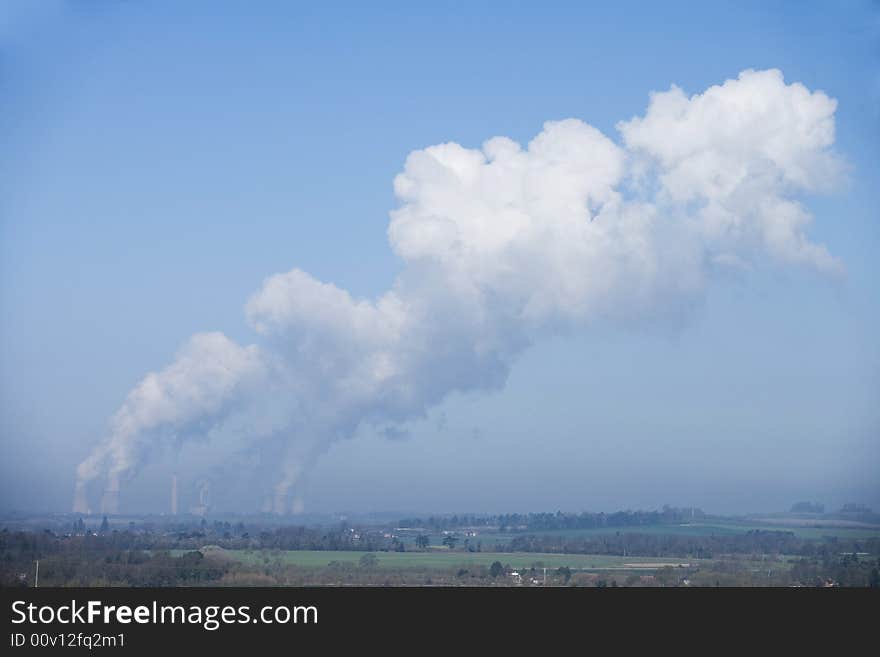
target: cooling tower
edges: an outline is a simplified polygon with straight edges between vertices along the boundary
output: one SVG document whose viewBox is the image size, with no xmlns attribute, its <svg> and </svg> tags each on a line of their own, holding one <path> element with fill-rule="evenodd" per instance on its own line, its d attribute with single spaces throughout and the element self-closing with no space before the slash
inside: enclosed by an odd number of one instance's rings
<svg viewBox="0 0 880 657">
<path fill-rule="evenodd" d="M 76 485 L 74 497 L 73 510 L 74 513 L 89 514 L 90 510 L 88 504 L 86 484 L 80 480 Z"/>
<path fill-rule="evenodd" d="M 108 514 L 113 515 L 118 513 L 119 505 L 119 489 L 112 489 L 108 488 L 104 492 L 101 503 L 101 512 L 104 514 Z"/>
</svg>

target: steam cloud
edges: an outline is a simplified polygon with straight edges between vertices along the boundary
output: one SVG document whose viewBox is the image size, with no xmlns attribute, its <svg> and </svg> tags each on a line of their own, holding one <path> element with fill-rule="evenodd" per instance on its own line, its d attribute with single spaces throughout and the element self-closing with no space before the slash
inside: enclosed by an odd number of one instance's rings
<svg viewBox="0 0 880 657">
<path fill-rule="evenodd" d="M 193 335 L 168 367 L 144 377 L 111 420 L 109 434 L 78 467 L 74 511 L 86 512 L 89 483 L 105 478 L 104 510 L 114 512 L 120 484 L 135 474 L 163 440 L 205 434 L 220 423 L 245 413 L 264 417 L 260 428 L 248 425 L 246 441 L 257 452 L 283 445 L 271 506 L 279 513 L 302 508 L 296 487 L 324 450 L 365 423 L 387 426 L 420 416 L 451 392 L 502 387 L 515 356 L 543 336 L 574 330 L 596 321 L 627 322 L 671 312 L 699 298 L 710 279 L 723 269 L 743 269 L 762 261 L 805 266 L 833 275 L 843 271 L 839 261 L 804 235 L 812 216 L 796 199 L 800 193 L 827 191 L 841 175 L 841 161 L 833 154 L 835 100 L 797 84 L 786 85 L 780 70 L 750 71 L 689 98 L 677 87 L 651 95 L 646 114 L 619 123 L 620 145 L 580 120 L 549 121 L 526 148 L 506 137 L 491 138 L 476 150 L 448 142 L 411 153 L 393 186 L 401 205 L 391 213 L 388 240 L 405 265 L 390 290 L 375 300 L 355 299 L 346 291 L 297 269 L 269 277 L 244 307 L 249 322 L 259 336 L 257 345 L 240 346 L 219 332 Z"/>
</svg>

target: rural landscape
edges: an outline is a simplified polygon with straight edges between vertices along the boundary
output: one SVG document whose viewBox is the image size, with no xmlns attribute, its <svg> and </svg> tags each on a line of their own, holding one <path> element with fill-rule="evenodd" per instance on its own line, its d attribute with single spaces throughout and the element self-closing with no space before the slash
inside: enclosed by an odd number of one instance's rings
<svg viewBox="0 0 880 657">
<path fill-rule="evenodd" d="M 1 585 L 5 587 L 52 586 L 432 586 L 730 587 L 737 586 L 880 587 L 880 516 L 864 506 L 851 504 L 832 514 L 811 503 L 799 503 L 786 513 L 736 517 L 707 515 L 698 509 L 664 507 L 658 511 L 623 511 L 611 513 L 538 513 L 491 515 L 448 515 L 390 520 L 371 516 L 314 518 L 314 524 L 295 525 L 274 516 L 216 516 L 83 517 L 70 514 L 46 516 L 7 515 L 0 530 Z"/>
</svg>

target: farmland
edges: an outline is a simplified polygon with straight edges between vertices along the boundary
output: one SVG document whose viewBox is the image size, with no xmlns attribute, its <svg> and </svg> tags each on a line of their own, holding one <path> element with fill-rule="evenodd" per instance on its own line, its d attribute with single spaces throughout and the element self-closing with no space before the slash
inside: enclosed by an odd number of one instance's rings
<svg viewBox="0 0 880 657">
<path fill-rule="evenodd" d="M 376 567 L 390 569 L 433 569 L 488 566 L 497 561 L 512 568 L 553 568 L 566 567 L 576 570 L 596 571 L 649 570 L 666 566 L 695 565 L 701 560 L 617 556 L 609 555 L 551 554 L 539 553 L 453 552 L 438 549 L 421 552 L 376 552 Z M 360 551 L 256 550 L 226 550 L 218 551 L 208 549 L 204 551 L 252 566 L 271 564 L 289 565 L 307 568 L 325 567 L 332 563 L 358 565 L 365 553 Z"/>
</svg>

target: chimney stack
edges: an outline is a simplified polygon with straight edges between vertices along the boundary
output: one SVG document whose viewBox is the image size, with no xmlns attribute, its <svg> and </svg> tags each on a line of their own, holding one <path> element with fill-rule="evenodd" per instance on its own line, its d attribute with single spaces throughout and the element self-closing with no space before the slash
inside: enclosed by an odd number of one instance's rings
<svg viewBox="0 0 880 657">
<path fill-rule="evenodd" d="M 171 484 L 171 515 L 177 515 L 178 511 L 178 484 L 177 475 L 173 473 Z"/>
</svg>

